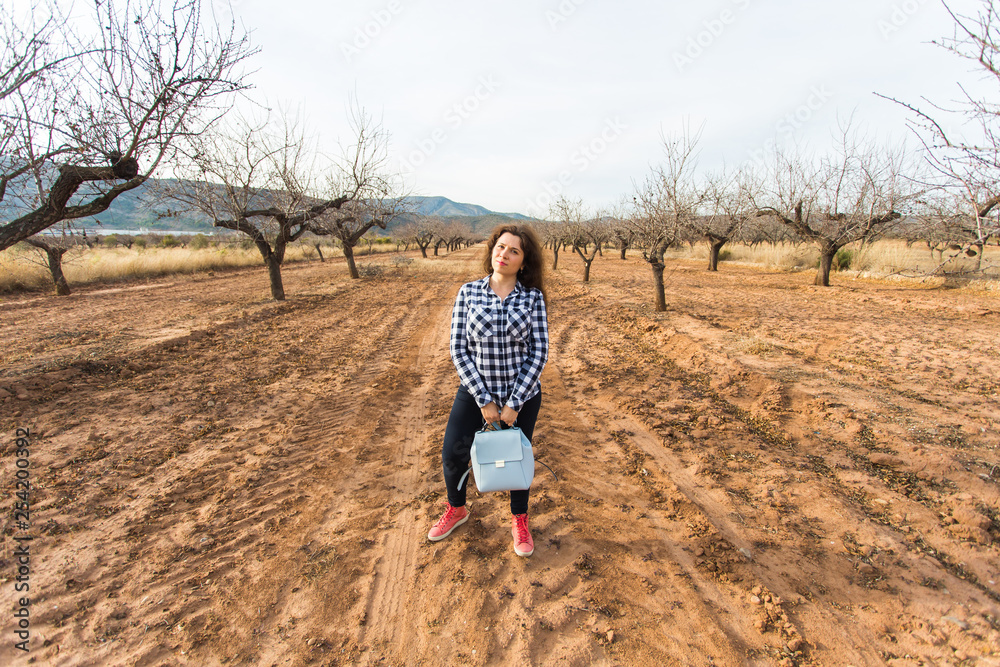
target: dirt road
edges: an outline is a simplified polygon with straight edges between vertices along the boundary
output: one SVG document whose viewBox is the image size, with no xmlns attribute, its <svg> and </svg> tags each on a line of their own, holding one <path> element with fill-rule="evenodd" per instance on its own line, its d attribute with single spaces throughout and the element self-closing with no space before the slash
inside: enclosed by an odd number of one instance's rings
<svg viewBox="0 0 1000 667">
<path fill-rule="evenodd" d="M 457 287 L 476 274 L 478 248 L 398 267 L 388 264 L 382 280 L 346 281 L 343 265 L 314 263 L 285 268 L 287 303 L 270 302 L 262 268 L 78 292 L 69 298 L 33 296 L 0 302 L 0 418 L 6 507 L 14 504 L 15 428 L 31 427 L 31 527 L 26 533 L 5 512 L 0 574 L 6 609 L 16 608 L 14 536 L 31 534 L 30 653 L 17 651 L 11 614 L 0 620 L 0 663 L 73 665 L 599 664 L 642 665 L 1000 665 L 999 469 L 1000 301 L 987 294 L 845 280 L 828 289 L 812 287 L 806 274 L 776 274 L 725 264 L 717 275 L 685 263 L 668 270 L 668 312 L 652 313 L 648 269 L 639 259 L 598 258 L 589 284 L 580 283 L 581 264 L 566 254 L 550 281 L 551 347 L 535 454 L 559 474 L 558 482 L 540 466 L 530 504 L 536 554 L 525 560 L 512 553 L 506 498 L 469 494 L 473 519 L 445 541 L 430 544 L 424 537 L 444 501 L 439 446 L 457 382 L 448 354 L 448 318 Z"/>
</svg>

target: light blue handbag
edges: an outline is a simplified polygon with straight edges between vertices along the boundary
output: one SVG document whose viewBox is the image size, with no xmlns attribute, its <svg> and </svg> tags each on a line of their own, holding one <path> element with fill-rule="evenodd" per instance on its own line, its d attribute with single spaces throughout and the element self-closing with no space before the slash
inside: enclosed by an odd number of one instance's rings
<svg viewBox="0 0 1000 667">
<path fill-rule="evenodd" d="M 498 491 L 525 490 L 529 488 L 533 479 L 535 465 L 531 442 L 517 426 L 502 429 L 499 422 L 493 422 L 493 431 L 484 428 L 476 433 L 471 448 L 471 468 L 477 488 L 481 493 Z M 457 486 L 460 490 L 469 474 L 467 470 Z"/>
</svg>

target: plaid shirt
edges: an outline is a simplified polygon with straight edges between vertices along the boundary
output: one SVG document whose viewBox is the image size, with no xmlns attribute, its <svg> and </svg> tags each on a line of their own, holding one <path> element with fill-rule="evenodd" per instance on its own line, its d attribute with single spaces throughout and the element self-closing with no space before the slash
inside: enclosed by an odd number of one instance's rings
<svg viewBox="0 0 1000 667">
<path fill-rule="evenodd" d="M 519 412 L 526 401 L 534 397 L 541 389 L 540 376 L 548 357 L 548 334 L 546 309 L 542 293 L 536 288 L 527 289 L 517 282 L 513 291 L 502 301 L 490 287 L 490 276 L 463 285 L 458 294 L 452 314 L 450 351 L 462 384 L 482 408 L 492 401 L 501 407 L 507 405 Z"/>
</svg>

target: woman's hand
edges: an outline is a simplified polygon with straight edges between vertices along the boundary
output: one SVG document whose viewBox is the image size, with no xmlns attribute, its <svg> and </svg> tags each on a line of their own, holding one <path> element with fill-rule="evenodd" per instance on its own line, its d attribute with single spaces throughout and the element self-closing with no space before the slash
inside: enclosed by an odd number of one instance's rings
<svg viewBox="0 0 1000 667">
<path fill-rule="evenodd" d="M 491 402 L 481 408 L 481 412 L 484 420 L 488 423 L 493 423 L 499 421 L 501 417 L 500 411 L 495 402 Z"/>
<path fill-rule="evenodd" d="M 500 419 L 509 426 L 513 425 L 517 418 L 519 413 L 509 406 L 504 406 L 504 407 L 500 415 Z"/>
<path fill-rule="evenodd" d="M 491 402 L 481 408 L 481 412 L 484 419 L 487 423 L 492 423 L 502 421 L 511 427 L 517 418 L 519 413 L 509 406 L 505 406 L 501 412 L 495 402 Z"/>
</svg>

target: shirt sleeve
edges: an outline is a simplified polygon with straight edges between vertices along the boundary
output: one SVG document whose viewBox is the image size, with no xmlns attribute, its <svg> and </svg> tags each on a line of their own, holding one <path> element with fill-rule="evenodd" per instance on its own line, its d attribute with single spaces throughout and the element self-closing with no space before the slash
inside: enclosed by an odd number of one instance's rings
<svg viewBox="0 0 1000 667">
<path fill-rule="evenodd" d="M 521 366 L 520 371 L 507 405 L 519 412 L 528 398 L 528 394 L 537 384 L 548 357 L 549 340 L 547 322 L 547 314 L 543 296 L 539 292 L 534 301 L 531 314 L 530 348 Z"/>
<path fill-rule="evenodd" d="M 479 407 L 483 407 L 493 400 L 469 352 L 467 333 L 468 309 L 466 286 L 462 286 L 459 292 L 453 310 L 451 322 L 450 353 L 460 379 L 462 386 L 466 388 L 475 399 Z"/>
</svg>

